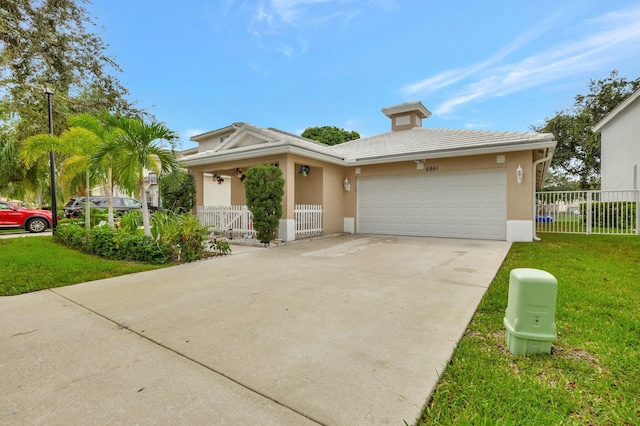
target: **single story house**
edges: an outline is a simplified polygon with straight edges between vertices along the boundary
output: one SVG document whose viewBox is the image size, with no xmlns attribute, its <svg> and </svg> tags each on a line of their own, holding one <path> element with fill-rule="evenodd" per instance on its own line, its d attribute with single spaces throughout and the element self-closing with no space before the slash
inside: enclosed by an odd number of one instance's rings
<svg viewBox="0 0 640 426">
<path fill-rule="evenodd" d="M 199 145 L 197 151 L 185 156 L 182 161 L 195 178 L 198 206 L 202 205 L 207 197 L 204 191 L 206 181 L 230 175 L 230 205 L 245 205 L 245 195 L 242 180 L 243 172 L 256 164 L 274 164 L 282 170 L 285 183 L 279 238 L 288 241 L 296 238 L 297 230 L 295 211 L 300 205 L 316 205 L 322 208 L 322 232 L 326 234 L 343 232 L 354 233 L 523 241 L 532 241 L 535 237 L 535 193 L 542 185 L 556 145 L 552 134 L 525 132 L 508 132 L 422 128 L 422 121 L 432 115 L 420 102 L 409 102 L 381 110 L 391 120 L 391 131 L 331 146 L 272 128 L 261 128 L 242 122 L 191 137 Z"/>
<path fill-rule="evenodd" d="M 601 133 L 601 189 L 606 191 L 623 190 L 637 190 L 639 186 L 638 168 L 640 163 L 640 90 L 637 90 L 593 127 L 592 131 Z"/>
</svg>

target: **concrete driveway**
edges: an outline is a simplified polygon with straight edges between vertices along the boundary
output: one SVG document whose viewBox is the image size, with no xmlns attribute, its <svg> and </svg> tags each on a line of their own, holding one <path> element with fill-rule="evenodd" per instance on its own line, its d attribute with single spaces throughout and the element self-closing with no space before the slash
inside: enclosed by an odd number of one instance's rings
<svg viewBox="0 0 640 426">
<path fill-rule="evenodd" d="M 483 295 L 511 246 L 507 242 L 352 235 L 304 242 L 268 249 L 234 248 L 234 255 L 148 272 L 18 296 L 0 298 L 0 424 L 154 424 L 365 425 L 414 423 L 429 397 Z"/>
</svg>

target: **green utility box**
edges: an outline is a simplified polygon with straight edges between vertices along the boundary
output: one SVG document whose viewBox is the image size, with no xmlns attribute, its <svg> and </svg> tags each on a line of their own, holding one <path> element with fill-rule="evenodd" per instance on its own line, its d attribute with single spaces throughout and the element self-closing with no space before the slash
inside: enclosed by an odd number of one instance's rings
<svg viewBox="0 0 640 426">
<path fill-rule="evenodd" d="M 555 312 L 557 296 L 557 279 L 551 274 L 543 270 L 525 268 L 511 270 L 509 284 L 508 303 L 505 313 L 504 322 L 506 329 L 506 341 L 509 351 L 514 355 L 525 355 L 551 352 L 551 342 L 557 339 L 555 320 Z"/>
</svg>

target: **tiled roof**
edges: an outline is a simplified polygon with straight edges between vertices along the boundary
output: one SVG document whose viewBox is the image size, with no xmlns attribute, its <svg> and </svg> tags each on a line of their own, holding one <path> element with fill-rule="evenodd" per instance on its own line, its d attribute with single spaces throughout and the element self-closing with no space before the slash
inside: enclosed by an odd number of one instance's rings
<svg viewBox="0 0 640 426">
<path fill-rule="evenodd" d="M 478 148 L 506 147 L 537 142 L 553 141 L 553 135 L 548 133 L 483 131 L 479 130 L 463 130 L 420 128 L 413 128 L 408 130 L 391 132 L 347 142 L 333 147 L 332 149 L 347 159 L 359 160 L 363 159 L 415 154 L 425 154 L 443 152 L 450 152 Z"/>
<path fill-rule="evenodd" d="M 262 128 L 248 124 L 244 124 L 226 140 L 214 149 L 185 157 L 186 162 L 201 162 L 205 159 L 211 159 L 233 155 L 249 155 L 254 151 L 257 155 L 262 150 L 277 148 L 289 149 L 293 147 L 309 152 L 332 158 L 336 161 L 357 161 L 378 159 L 382 162 L 393 157 L 430 154 L 464 152 L 465 150 L 501 148 L 510 149 L 522 145 L 539 142 L 553 142 L 553 135 L 548 133 L 484 131 L 480 130 L 461 130 L 422 128 L 414 128 L 402 131 L 393 131 L 374 136 L 351 141 L 338 145 L 330 146 L 299 136 L 272 128 Z M 245 131 L 258 133 L 270 141 L 242 146 L 234 146 L 235 141 Z"/>
<path fill-rule="evenodd" d="M 295 147 L 327 156 L 333 157 L 337 160 L 342 160 L 341 156 L 332 150 L 330 146 L 299 136 L 272 128 L 263 128 L 244 123 L 240 128 L 235 131 L 231 136 L 211 150 L 201 152 L 185 157 L 183 161 L 189 162 L 229 155 L 233 155 L 274 148 L 283 147 Z M 251 131 L 259 134 L 270 140 L 264 142 L 250 145 L 240 146 L 233 146 L 235 141 L 243 131 Z"/>
</svg>

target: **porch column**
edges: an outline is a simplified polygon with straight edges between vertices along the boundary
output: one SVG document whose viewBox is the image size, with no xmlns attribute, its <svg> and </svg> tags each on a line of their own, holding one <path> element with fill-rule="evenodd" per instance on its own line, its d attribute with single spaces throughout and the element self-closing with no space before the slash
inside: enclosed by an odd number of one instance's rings
<svg viewBox="0 0 640 426">
<path fill-rule="evenodd" d="M 196 171 L 192 169 L 191 172 L 194 178 L 195 187 L 196 191 L 196 201 L 192 211 L 193 214 L 197 214 L 197 206 L 201 206 L 204 205 L 204 172 L 200 171 Z"/>
<path fill-rule="evenodd" d="M 286 161 L 280 163 L 281 168 L 285 182 L 284 189 L 284 194 L 282 202 L 283 215 L 280 220 L 278 238 L 284 241 L 290 241 L 295 240 L 295 221 L 294 217 L 295 199 L 295 176 L 296 178 L 295 162 L 288 158 Z"/>
</svg>

